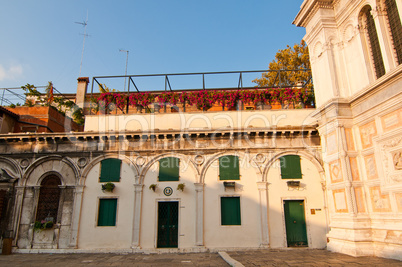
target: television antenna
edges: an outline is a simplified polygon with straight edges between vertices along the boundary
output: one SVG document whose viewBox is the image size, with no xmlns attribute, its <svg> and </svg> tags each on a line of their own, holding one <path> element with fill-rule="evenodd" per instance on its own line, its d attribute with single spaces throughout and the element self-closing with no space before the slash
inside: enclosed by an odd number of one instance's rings
<svg viewBox="0 0 402 267">
<path fill-rule="evenodd" d="M 127 50 L 119 49 L 119 52 L 125 52 L 126 54 L 126 61 L 125 74 L 124 89 L 125 92 L 126 80 L 127 73 L 128 57 L 129 51 Z"/>
<path fill-rule="evenodd" d="M 85 21 L 81 22 L 76 22 L 74 23 L 79 24 L 83 26 L 84 28 L 84 34 L 81 34 L 84 36 L 83 41 L 83 45 L 81 58 L 80 67 L 79 76 L 80 78 L 81 74 L 83 58 L 85 44 L 85 40 L 87 36 L 90 36 L 86 33 L 86 29 L 88 24 L 88 10 L 87 12 L 87 17 Z"/>
</svg>

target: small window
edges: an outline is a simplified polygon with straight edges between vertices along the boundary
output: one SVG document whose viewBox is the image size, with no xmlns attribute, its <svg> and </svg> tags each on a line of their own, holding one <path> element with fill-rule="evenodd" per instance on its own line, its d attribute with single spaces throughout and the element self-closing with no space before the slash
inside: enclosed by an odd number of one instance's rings
<svg viewBox="0 0 402 267">
<path fill-rule="evenodd" d="M 239 167 L 239 158 L 236 156 L 228 155 L 230 156 L 223 156 L 219 158 L 219 180 L 240 180 Z"/>
<path fill-rule="evenodd" d="M 108 198 L 106 199 L 100 199 L 99 202 L 98 225 L 99 226 L 115 226 L 116 224 L 116 219 L 117 203 L 117 199 Z"/>
<path fill-rule="evenodd" d="M 282 179 L 301 179 L 302 177 L 300 159 L 300 157 L 296 155 L 288 155 L 280 158 L 281 174 Z"/>
<path fill-rule="evenodd" d="M 179 181 L 179 166 L 180 162 L 179 158 L 173 157 L 167 157 L 159 160 L 159 175 L 158 177 L 159 181 Z"/>
<path fill-rule="evenodd" d="M 221 197 L 221 225 L 241 225 L 241 221 L 240 202 L 240 197 Z"/>
<path fill-rule="evenodd" d="M 101 169 L 100 182 L 120 182 L 120 178 L 121 160 L 117 159 L 106 159 L 101 162 Z"/>
</svg>

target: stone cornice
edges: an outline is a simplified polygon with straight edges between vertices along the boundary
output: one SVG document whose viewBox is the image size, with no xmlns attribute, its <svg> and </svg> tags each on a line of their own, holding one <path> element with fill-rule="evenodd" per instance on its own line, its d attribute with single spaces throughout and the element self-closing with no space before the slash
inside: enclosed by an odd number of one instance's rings
<svg viewBox="0 0 402 267">
<path fill-rule="evenodd" d="M 311 133 L 316 131 L 315 125 L 301 126 L 276 127 L 256 128 L 251 127 L 247 128 L 208 129 L 202 130 L 199 129 L 195 130 L 188 129 L 180 130 L 163 130 L 155 129 L 151 131 L 125 131 L 119 132 L 115 131 L 103 132 L 81 132 L 59 133 L 20 133 L 0 134 L 0 143 L 21 142 L 62 142 L 99 141 L 114 140 L 139 138 L 148 139 L 151 137 L 155 137 L 159 139 L 171 139 L 179 137 L 185 137 L 189 135 L 196 137 L 222 136 L 243 135 L 257 135 L 261 136 L 266 135 L 279 135 L 286 134 L 291 135 L 303 132 Z"/>
<path fill-rule="evenodd" d="M 301 6 L 301 9 L 292 23 L 299 27 L 306 27 L 306 26 L 314 15 L 316 14 L 319 9 L 333 9 L 334 1 L 332 0 L 305 0 Z"/>
</svg>

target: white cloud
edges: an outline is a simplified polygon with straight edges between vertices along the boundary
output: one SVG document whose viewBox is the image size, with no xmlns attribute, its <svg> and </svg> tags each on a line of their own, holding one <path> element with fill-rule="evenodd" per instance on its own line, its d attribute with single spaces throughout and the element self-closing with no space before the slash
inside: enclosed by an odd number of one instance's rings
<svg viewBox="0 0 402 267">
<path fill-rule="evenodd" d="M 22 65 L 18 64 L 17 64 L 7 67 L 3 67 L 5 66 L 0 65 L 0 81 L 10 80 L 14 80 L 18 78 L 22 75 L 23 71 L 23 69 Z"/>
</svg>

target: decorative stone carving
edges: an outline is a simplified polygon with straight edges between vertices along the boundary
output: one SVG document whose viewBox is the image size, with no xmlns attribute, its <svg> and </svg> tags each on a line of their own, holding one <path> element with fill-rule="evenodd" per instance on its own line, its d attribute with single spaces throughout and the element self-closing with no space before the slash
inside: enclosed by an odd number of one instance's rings
<svg viewBox="0 0 402 267">
<path fill-rule="evenodd" d="M 196 155 L 194 158 L 194 162 L 199 165 L 202 165 L 203 164 L 205 160 L 204 156 L 200 155 Z"/>
<path fill-rule="evenodd" d="M 146 160 L 144 157 L 140 156 L 136 158 L 136 164 L 139 166 L 143 166 L 145 164 Z"/>
<path fill-rule="evenodd" d="M 380 161 L 382 165 L 383 171 L 383 175 L 382 179 L 381 184 L 386 187 L 390 190 L 397 190 L 396 184 L 401 184 L 402 180 L 402 137 L 399 131 L 388 137 L 385 137 L 379 140 L 375 140 L 379 145 L 376 151 L 377 155 L 380 156 Z M 402 184 L 400 187 L 402 188 Z"/>
<path fill-rule="evenodd" d="M 402 170 L 402 151 L 394 152 L 392 156 L 395 170 Z"/>
<path fill-rule="evenodd" d="M 28 167 L 30 163 L 28 159 L 23 159 L 20 161 L 20 165 L 23 169 L 24 168 Z"/>
<path fill-rule="evenodd" d="M 88 161 L 87 162 L 87 158 L 81 157 L 83 158 L 79 158 L 77 162 L 78 166 L 81 168 L 85 167 L 86 166 Z"/>
<path fill-rule="evenodd" d="M 5 169 L 1 168 L 0 171 L 0 183 L 3 182 L 10 182 L 8 181 L 13 180 L 13 176 L 12 178 Z"/>
</svg>

